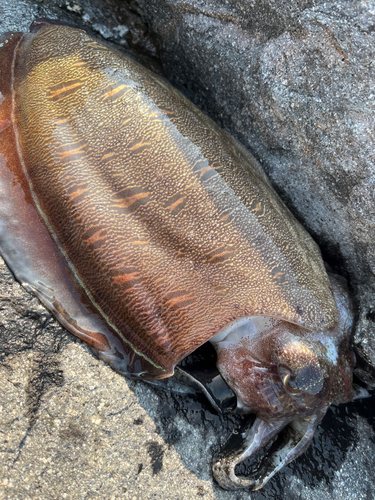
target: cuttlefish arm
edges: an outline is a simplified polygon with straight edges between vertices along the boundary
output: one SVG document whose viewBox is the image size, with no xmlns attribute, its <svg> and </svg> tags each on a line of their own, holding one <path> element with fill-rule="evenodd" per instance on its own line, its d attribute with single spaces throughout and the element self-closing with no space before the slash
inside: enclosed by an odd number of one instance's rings
<svg viewBox="0 0 375 500">
<path fill-rule="evenodd" d="M 229 490 L 241 488 L 248 488 L 253 491 L 260 489 L 282 468 L 304 452 L 310 444 L 313 438 L 315 430 L 326 412 L 328 407 L 317 414 L 303 419 L 291 421 L 289 425 L 284 422 L 267 422 L 257 417 L 254 422 L 247 430 L 241 446 L 233 453 L 217 461 L 213 466 L 213 473 L 216 480 L 222 488 Z M 280 446 L 271 456 L 267 457 L 267 464 L 262 475 L 255 480 L 242 478 L 238 477 L 235 472 L 236 465 L 253 456 L 259 451 L 275 436 L 280 433 L 283 428 L 287 428 L 283 442 Z"/>
</svg>

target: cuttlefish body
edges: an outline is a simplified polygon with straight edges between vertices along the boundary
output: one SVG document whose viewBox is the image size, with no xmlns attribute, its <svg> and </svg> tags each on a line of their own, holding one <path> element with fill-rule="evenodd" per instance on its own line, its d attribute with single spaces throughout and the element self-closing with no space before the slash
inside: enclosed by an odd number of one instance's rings
<svg viewBox="0 0 375 500">
<path fill-rule="evenodd" d="M 0 252 L 19 281 L 42 301 L 69 331 L 87 343 L 120 374 L 147 379 L 161 379 L 173 375 L 176 364 L 209 339 L 217 349 L 219 372 L 237 396 L 237 410 L 258 416 L 245 437 L 242 450 L 214 464 L 214 475 L 224 488 L 261 487 L 274 473 L 305 450 L 311 440 L 315 428 L 332 402 L 348 402 L 353 396 L 351 383 L 354 361 L 347 339 L 354 318 L 343 279 L 326 273 L 318 247 L 277 196 L 255 159 L 233 138 L 214 123 L 168 83 L 130 59 L 72 27 L 36 21 L 30 34 L 16 33 L 5 34 L 0 41 Z M 234 471 L 235 464 L 253 454 L 288 424 L 293 437 L 269 459 L 267 473 L 254 480 L 237 478 Z"/>
</svg>

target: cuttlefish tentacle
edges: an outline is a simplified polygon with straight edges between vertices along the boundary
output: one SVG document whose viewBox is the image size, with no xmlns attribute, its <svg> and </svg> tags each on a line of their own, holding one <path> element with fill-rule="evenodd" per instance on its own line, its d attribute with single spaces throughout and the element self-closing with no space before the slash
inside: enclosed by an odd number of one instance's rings
<svg viewBox="0 0 375 500">
<path fill-rule="evenodd" d="M 305 451 L 310 444 L 313 438 L 315 430 L 326 412 L 328 407 L 317 415 L 313 415 L 307 418 L 292 421 L 289 424 L 285 422 L 267 422 L 257 417 L 253 424 L 247 429 L 245 437 L 241 447 L 232 454 L 217 461 L 213 466 L 213 473 L 216 480 L 224 489 L 231 490 L 242 488 L 248 488 L 253 491 L 260 489 L 281 469 Z M 267 443 L 284 429 L 286 427 L 286 433 L 283 444 L 271 455 L 267 457 L 267 465 L 265 470 L 262 475 L 255 480 L 238 477 L 235 472 L 236 465 L 253 456 L 263 448 Z"/>
</svg>

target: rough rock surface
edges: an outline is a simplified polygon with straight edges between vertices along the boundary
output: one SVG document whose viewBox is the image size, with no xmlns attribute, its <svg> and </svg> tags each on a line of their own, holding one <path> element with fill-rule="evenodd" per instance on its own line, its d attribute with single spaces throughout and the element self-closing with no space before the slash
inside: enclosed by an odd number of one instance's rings
<svg viewBox="0 0 375 500">
<path fill-rule="evenodd" d="M 279 193 L 322 248 L 325 259 L 333 265 L 339 273 L 348 277 L 357 301 L 359 316 L 355 336 L 356 349 L 367 363 L 368 372 L 375 374 L 375 81 L 375 2 L 342 0 L 331 2 L 320 0 L 299 1 L 249 0 L 139 0 L 146 14 L 145 18 L 161 39 L 162 57 L 168 79 L 225 128 L 235 135 L 260 161 Z"/>
<path fill-rule="evenodd" d="M 210 460 L 241 421 L 221 418 L 197 395 L 162 392 L 142 383 L 131 383 L 113 372 L 70 335 L 15 280 L 2 262 L 0 266 L 0 499 L 80 499 L 84 498 L 129 499 L 298 499 L 369 499 L 375 495 L 374 401 L 370 400 L 330 409 L 307 453 L 280 473 L 260 492 L 224 492 L 212 481 Z M 364 246 L 360 252 L 359 240 L 372 236 L 366 225 L 372 209 L 362 205 L 361 192 L 352 197 L 349 179 L 356 178 L 355 186 L 370 182 L 371 142 L 367 142 L 367 157 L 363 145 L 365 132 L 363 111 L 369 106 L 369 46 L 351 52 L 345 47 L 348 67 L 336 55 L 347 31 L 363 32 L 369 18 L 371 3 L 347 4 L 346 25 L 335 23 L 328 29 L 336 36 L 325 38 L 322 20 L 338 16 L 346 4 L 305 4 L 254 2 L 169 2 L 142 1 L 145 18 L 160 35 L 166 70 L 169 76 L 217 120 L 231 130 L 259 157 L 292 208 L 317 238 L 331 262 L 342 272 L 347 271 L 361 306 L 363 338 L 368 340 L 372 318 L 371 301 L 372 274 L 363 267 L 372 250 Z M 157 44 L 153 41 L 132 2 L 63 0 L 59 2 L 4 0 L 0 6 L 0 31 L 26 31 L 33 18 L 44 16 L 72 22 L 109 41 L 143 57 L 158 72 Z M 352 36 L 352 45 L 360 45 L 366 35 Z M 333 70 L 330 79 L 325 79 L 321 68 Z M 349 210 L 351 205 L 361 207 L 358 216 Z M 351 87 L 344 76 L 354 74 Z M 338 177 L 339 167 L 347 172 Z M 368 123 L 368 136 L 374 128 Z"/>
</svg>

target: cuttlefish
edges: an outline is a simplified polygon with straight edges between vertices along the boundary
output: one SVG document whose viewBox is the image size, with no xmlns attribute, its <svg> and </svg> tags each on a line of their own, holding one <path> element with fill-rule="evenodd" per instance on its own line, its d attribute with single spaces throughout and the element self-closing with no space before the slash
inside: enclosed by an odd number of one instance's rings
<svg viewBox="0 0 375 500">
<path fill-rule="evenodd" d="M 90 346 L 121 375 L 149 380 L 165 379 L 176 372 L 194 380 L 213 401 L 212 393 L 202 382 L 176 365 L 208 340 L 215 347 L 220 380 L 236 394 L 235 411 L 257 415 L 254 423 L 247 429 L 241 449 L 213 464 L 214 477 L 226 489 L 245 487 L 257 489 L 309 446 L 315 429 L 332 403 L 348 402 L 353 398 L 352 375 L 355 359 L 348 342 L 354 314 L 344 279 L 327 273 L 318 246 L 281 201 L 253 156 L 228 133 L 224 131 L 167 82 L 131 59 L 73 27 L 44 20 L 34 22 L 29 33 L 6 33 L 0 40 L 0 252 L 18 280 L 45 305 L 68 330 Z M 289 429 L 290 439 L 268 458 L 266 473 L 254 479 L 236 477 L 235 465 L 258 451 L 284 428 Z"/>
</svg>

